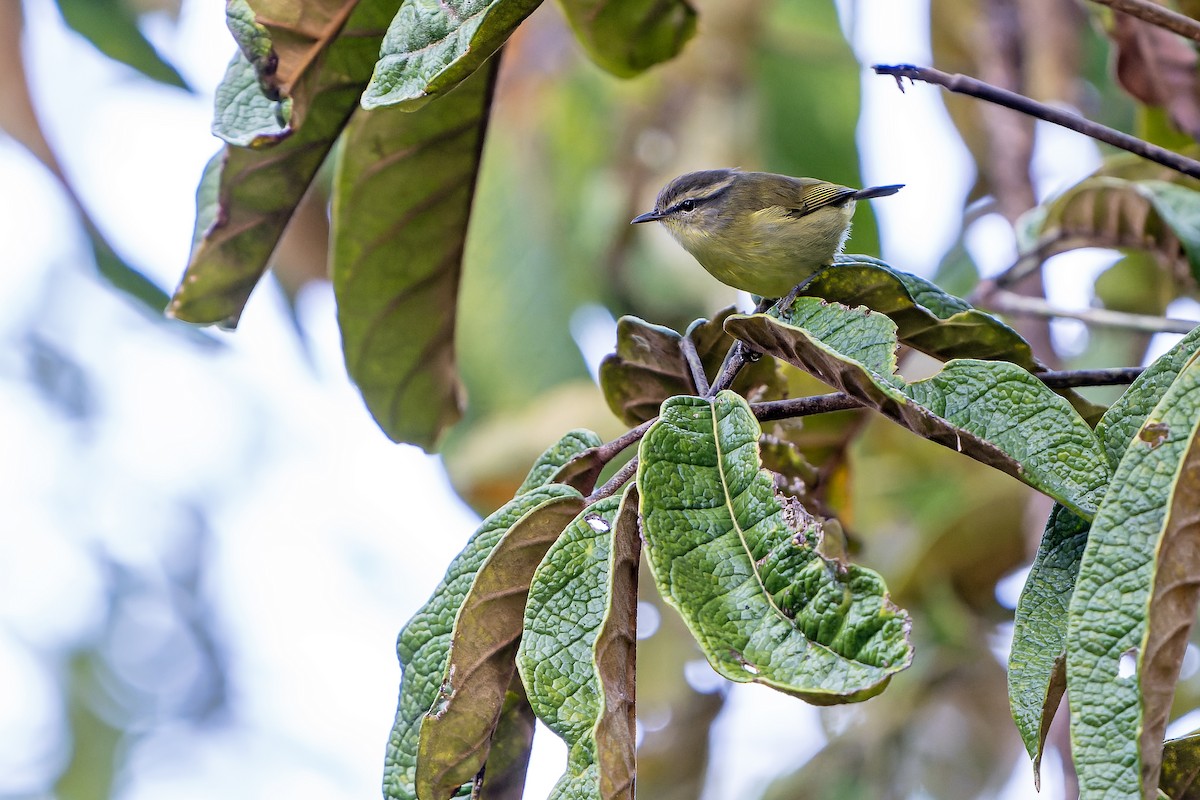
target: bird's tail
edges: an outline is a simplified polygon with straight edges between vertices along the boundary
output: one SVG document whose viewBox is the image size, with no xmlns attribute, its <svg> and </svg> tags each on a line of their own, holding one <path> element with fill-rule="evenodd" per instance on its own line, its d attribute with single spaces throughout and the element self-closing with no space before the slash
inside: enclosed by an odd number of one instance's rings
<svg viewBox="0 0 1200 800">
<path fill-rule="evenodd" d="M 864 188 L 858 191 L 853 196 L 854 200 L 867 199 L 893 195 L 905 186 L 902 184 Z"/>
</svg>

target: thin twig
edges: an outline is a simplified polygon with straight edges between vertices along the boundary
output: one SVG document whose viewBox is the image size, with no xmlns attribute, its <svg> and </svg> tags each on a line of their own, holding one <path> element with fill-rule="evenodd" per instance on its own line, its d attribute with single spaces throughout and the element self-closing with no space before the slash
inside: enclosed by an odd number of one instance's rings
<svg viewBox="0 0 1200 800">
<path fill-rule="evenodd" d="M 1145 369 L 1141 367 L 1059 371 L 1050 371 L 1034 374 L 1038 379 L 1048 387 L 1054 389 L 1093 386 L 1124 385 L 1130 384 L 1140 376 Z"/>
<path fill-rule="evenodd" d="M 698 395 L 705 396 L 709 390 L 709 383 L 705 374 L 703 365 L 696 348 L 695 344 L 690 335 L 684 335 L 679 342 L 680 351 L 690 371 L 695 390 Z"/>
<path fill-rule="evenodd" d="M 636 472 L 639 460 L 635 457 L 628 462 L 603 485 L 591 493 L 585 500 L 585 505 L 590 505 L 614 494 L 622 488 L 633 476 Z"/>
<path fill-rule="evenodd" d="M 1156 3 L 1145 0 L 1093 0 L 1093 1 L 1142 20 L 1156 26 L 1170 31 L 1200 43 L 1200 22 Z"/>
<path fill-rule="evenodd" d="M 627 447 L 639 441 L 657 418 L 657 416 L 641 424 L 618 437 L 596 448 L 594 452 L 595 458 L 602 464 L 606 464 Z"/>
<path fill-rule="evenodd" d="M 758 421 L 771 421 L 860 408 L 863 404 L 843 392 L 821 395 L 755 403 L 751 403 L 751 409 Z"/>
<path fill-rule="evenodd" d="M 1128 151 L 1187 175 L 1200 179 L 1200 162 L 1157 146 L 1138 138 L 1089 120 L 1071 112 L 1035 101 L 1017 93 L 959 74 L 949 74 L 933 68 L 902 64 L 898 65 L 874 65 L 875 73 L 893 76 L 903 92 L 902 78 L 939 85 L 953 92 L 969 95 L 1051 122 Z"/>
<path fill-rule="evenodd" d="M 986 306 L 989 310 L 1007 314 L 1043 317 L 1076 319 L 1088 324 L 1154 333 L 1188 333 L 1200 323 L 1196 321 L 1130 313 L 1100 308 L 1073 310 L 1058 308 L 1041 298 L 1030 297 L 999 289 L 992 292 L 986 299 Z"/>
</svg>

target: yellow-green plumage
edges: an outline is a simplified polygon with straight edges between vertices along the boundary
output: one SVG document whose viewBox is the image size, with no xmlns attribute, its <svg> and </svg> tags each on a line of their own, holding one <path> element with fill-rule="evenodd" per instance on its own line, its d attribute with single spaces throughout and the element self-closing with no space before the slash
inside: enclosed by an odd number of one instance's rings
<svg viewBox="0 0 1200 800">
<path fill-rule="evenodd" d="M 798 178 L 768 173 L 723 169 L 690 173 L 672 180 L 659 194 L 654 211 L 639 216 L 634 222 L 661 221 L 671 234 L 712 275 L 728 285 L 766 297 L 780 297 L 820 269 L 830 264 L 847 238 L 856 200 L 889 195 L 899 190 L 899 185 L 857 190 L 811 178 Z"/>
</svg>

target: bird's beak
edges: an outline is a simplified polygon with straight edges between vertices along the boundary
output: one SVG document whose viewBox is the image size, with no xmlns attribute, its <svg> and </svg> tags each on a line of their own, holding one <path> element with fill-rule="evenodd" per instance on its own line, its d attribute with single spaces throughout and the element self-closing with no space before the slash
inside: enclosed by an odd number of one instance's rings
<svg viewBox="0 0 1200 800">
<path fill-rule="evenodd" d="M 630 224 L 635 224 L 656 221 L 662 218 L 664 215 L 656 211 L 652 211 L 650 212 L 644 213 L 634 218 Z"/>
</svg>

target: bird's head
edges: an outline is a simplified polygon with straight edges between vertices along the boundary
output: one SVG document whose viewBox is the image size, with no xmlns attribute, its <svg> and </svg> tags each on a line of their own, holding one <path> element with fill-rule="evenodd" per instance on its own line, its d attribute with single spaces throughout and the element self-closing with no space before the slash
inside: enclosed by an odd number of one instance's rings
<svg viewBox="0 0 1200 800">
<path fill-rule="evenodd" d="M 652 211 L 642 214 L 632 220 L 631 224 L 655 221 L 662 222 L 675 237 L 687 247 L 689 243 L 705 238 L 718 228 L 721 218 L 728 208 L 727 200 L 730 189 L 742 173 L 736 169 L 716 169 L 689 173 L 673 179 L 660 191 Z"/>
</svg>

